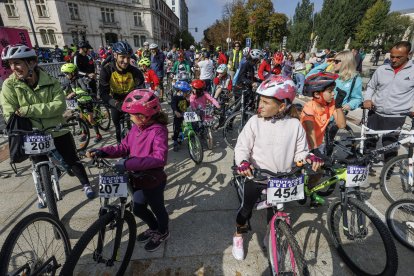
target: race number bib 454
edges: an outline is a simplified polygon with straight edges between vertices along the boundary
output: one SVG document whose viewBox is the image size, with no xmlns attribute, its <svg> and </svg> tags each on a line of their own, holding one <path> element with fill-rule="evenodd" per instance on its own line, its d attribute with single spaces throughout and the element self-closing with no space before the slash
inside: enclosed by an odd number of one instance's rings
<svg viewBox="0 0 414 276">
<path fill-rule="evenodd" d="M 50 134 L 48 135 L 28 135 L 24 136 L 24 149 L 26 154 L 39 154 L 46 153 L 50 151 L 55 149 L 54 141 L 51 135 Z"/>
<path fill-rule="evenodd" d="M 304 198 L 304 179 L 303 175 L 298 177 L 290 178 L 270 178 L 268 182 L 267 189 L 267 203 L 274 205 L 281 203 L 299 200 Z"/>
<path fill-rule="evenodd" d="M 127 197 L 128 195 L 127 182 L 128 184 L 128 176 L 124 175 L 100 175 L 99 178 L 99 196 L 102 197 L 108 198 L 115 197 Z"/>
<path fill-rule="evenodd" d="M 187 122 L 195 122 L 200 121 L 200 119 L 198 115 L 196 114 L 198 113 L 192 112 L 184 112 L 184 121 Z"/>
<path fill-rule="evenodd" d="M 350 187 L 365 186 L 368 180 L 368 167 L 364 166 L 347 166 L 347 172 L 346 187 Z"/>
</svg>

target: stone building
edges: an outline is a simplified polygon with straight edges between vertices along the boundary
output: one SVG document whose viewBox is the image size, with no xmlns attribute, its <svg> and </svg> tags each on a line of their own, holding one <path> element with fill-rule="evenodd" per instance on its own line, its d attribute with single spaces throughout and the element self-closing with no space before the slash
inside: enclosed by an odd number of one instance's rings
<svg viewBox="0 0 414 276">
<path fill-rule="evenodd" d="M 186 3 L 185 0 L 165 0 L 168 5 L 172 10 L 178 17 L 180 22 L 180 30 L 182 31 L 187 30 L 188 32 L 188 8 Z"/>
</svg>

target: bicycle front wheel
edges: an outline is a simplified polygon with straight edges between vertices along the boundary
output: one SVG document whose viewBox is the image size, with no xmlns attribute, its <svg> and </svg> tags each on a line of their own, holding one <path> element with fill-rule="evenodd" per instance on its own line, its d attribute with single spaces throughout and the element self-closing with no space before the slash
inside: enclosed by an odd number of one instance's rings
<svg viewBox="0 0 414 276">
<path fill-rule="evenodd" d="M 414 251 L 414 199 L 403 199 L 395 202 L 387 209 L 386 216 L 387 223 L 391 232 L 392 232 L 396 239 L 404 245 Z"/>
<path fill-rule="evenodd" d="M 41 165 L 39 168 L 39 172 L 41 181 L 46 198 L 47 207 L 48 207 L 50 213 L 56 217 L 59 220 L 59 216 L 57 206 L 57 202 L 56 204 L 57 199 L 54 192 L 52 185 L 50 170 L 48 165 Z"/>
<path fill-rule="evenodd" d="M 110 127 L 111 121 L 111 117 L 109 107 L 103 104 L 98 104 L 95 108 L 95 119 L 98 125 L 99 129 L 103 130 L 104 131 L 108 131 Z"/>
<path fill-rule="evenodd" d="M 54 216 L 48 213 L 42 212 L 37 212 L 27 216 L 18 222 L 7 237 L 0 252 L 0 275 L 59 275 L 60 270 L 70 253 L 71 247 L 68 235 L 62 223 Z"/>
<path fill-rule="evenodd" d="M 241 111 L 238 111 L 229 116 L 226 121 L 223 128 L 223 133 L 224 139 L 227 145 L 232 149 L 234 149 L 235 145 L 236 145 L 238 136 L 247 122 L 254 114 L 255 113 L 246 110 L 244 116 Z"/>
<path fill-rule="evenodd" d="M 341 257 L 354 273 L 358 275 L 395 275 L 398 267 L 398 258 L 395 244 L 386 226 L 376 214 L 366 205 L 362 202 L 354 198 L 348 198 L 346 205 L 338 201 L 334 201 L 329 207 L 327 215 L 328 228 L 335 247 Z"/>
<path fill-rule="evenodd" d="M 188 148 L 191 159 L 197 164 L 199 164 L 202 162 L 203 158 L 203 148 L 200 140 L 198 136 L 195 132 L 193 132 L 189 134 L 188 139 Z"/>
<path fill-rule="evenodd" d="M 287 274 L 296 275 L 309 275 L 309 271 L 301 250 L 290 226 L 283 220 L 277 219 L 275 222 L 275 233 L 269 233 L 268 250 L 269 261 L 273 275 L 283 275 Z"/>
<path fill-rule="evenodd" d="M 86 122 L 81 119 L 77 117 L 73 116 L 67 120 L 68 124 L 72 123 L 76 123 L 76 125 L 72 126 L 69 127 L 70 130 L 72 134 L 76 147 L 77 151 L 81 151 L 85 150 L 89 143 L 90 139 L 90 133 L 89 128 Z"/>
<path fill-rule="evenodd" d="M 136 238 L 136 222 L 134 217 L 130 212 L 126 210 L 121 225 L 117 221 L 118 218 L 115 212 L 111 211 L 99 217 L 99 219 L 92 224 L 81 237 L 73 249 L 71 254 L 62 269 L 61 275 L 124 275 L 132 255 Z M 120 247 L 115 249 L 116 239 L 120 239 Z"/>
<path fill-rule="evenodd" d="M 389 160 L 384 166 L 381 172 L 380 180 L 380 184 L 381 190 L 385 197 L 392 203 L 398 200 L 403 199 L 414 199 L 414 185 L 409 185 L 409 171 L 408 154 L 397 156 Z"/>
</svg>

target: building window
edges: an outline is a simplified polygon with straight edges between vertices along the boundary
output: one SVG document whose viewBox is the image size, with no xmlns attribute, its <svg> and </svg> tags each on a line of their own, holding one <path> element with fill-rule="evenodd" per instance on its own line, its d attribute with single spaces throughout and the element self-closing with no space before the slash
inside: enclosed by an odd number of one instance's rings
<svg viewBox="0 0 414 276">
<path fill-rule="evenodd" d="M 49 43 L 49 41 L 46 30 L 45 29 L 41 29 L 39 30 L 42 42 L 44 45 L 48 45 Z"/>
<path fill-rule="evenodd" d="M 47 32 L 50 44 L 54 45 L 55 43 L 56 45 L 56 39 L 54 31 L 55 30 L 49 29 L 48 28 Z"/>
<path fill-rule="evenodd" d="M 146 37 L 144 36 L 139 37 L 141 38 L 141 44 L 139 45 L 143 45 L 146 40 Z"/>
<path fill-rule="evenodd" d="M 102 21 L 105 23 L 113 23 L 115 22 L 114 13 L 114 9 L 106 8 L 101 8 Z"/>
<path fill-rule="evenodd" d="M 134 25 L 137 26 L 142 26 L 142 13 L 140 12 L 135 12 L 133 13 L 134 21 Z"/>
<path fill-rule="evenodd" d="M 142 4 L 141 1 L 142 0 L 132 0 L 132 3 L 137 4 Z"/>
<path fill-rule="evenodd" d="M 79 20 L 79 14 L 78 5 L 74 3 L 68 3 L 69 10 L 70 16 L 71 19 L 74 20 Z"/>
<path fill-rule="evenodd" d="M 8 0 L 5 2 L 5 6 L 8 17 L 16 17 L 18 16 L 16 7 L 15 2 L 14 0 Z"/>
<path fill-rule="evenodd" d="M 172 11 L 175 12 L 175 7 L 172 7 Z"/>
<path fill-rule="evenodd" d="M 175 0 L 172 0 L 172 5 L 175 5 Z"/>
<path fill-rule="evenodd" d="M 79 36 L 77 31 L 73 31 L 71 32 L 72 36 L 72 39 L 74 44 L 77 45 L 78 45 L 79 41 Z"/>
<path fill-rule="evenodd" d="M 134 47 L 140 47 L 140 37 L 138 35 L 134 35 L 133 37 L 134 43 Z"/>
<path fill-rule="evenodd" d="M 36 7 L 37 11 L 39 17 L 46 17 L 50 16 L 48 14 L 46 0 L 35 0 Z"/>
</svg>

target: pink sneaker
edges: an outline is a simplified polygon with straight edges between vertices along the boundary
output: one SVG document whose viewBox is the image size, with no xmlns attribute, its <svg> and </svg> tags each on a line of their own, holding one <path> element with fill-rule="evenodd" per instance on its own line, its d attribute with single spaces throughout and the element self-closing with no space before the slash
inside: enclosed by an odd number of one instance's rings
<svg viewBox="0 0 414 276">
<path fill-rule="evenodd" d="M 238 237 L 239 236 L 234 236 L 233 238 L 233 242 L 232 253 L 235 259 L 238 260 L 243 260 L 244 258 L 243 240 L 243 238 L 242 236 Z"/>
</svg>

